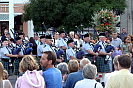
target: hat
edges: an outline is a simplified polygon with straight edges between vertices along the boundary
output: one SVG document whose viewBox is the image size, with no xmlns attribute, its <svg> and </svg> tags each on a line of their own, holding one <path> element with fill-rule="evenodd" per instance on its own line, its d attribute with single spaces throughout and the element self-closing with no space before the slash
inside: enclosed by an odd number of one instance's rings
<svg viewBox="0 0 133 88">
<path fill-rule="evenodd" d="M 59 34 L 65 33 L 66 32 L 62 30 L 62 31 L 59 32 Z"/>
<path fill-rule="evenodd" d="M 73 40 L 69 40 L 68 39 L 67 44 L 74 42 Z"/>
<path fill-rule="evenodd" d="M 45 34 L 44 36 L 40 36 L 40 40 L 41 39 L 45 38 Z"/>
<path fill-rule="evenodd" d="M 104 32 L 101 32 L 101 34 L 100 32 L 98 36 L 101 37 L 105 37 L 106 36 Z"/>
<path fill-rule="evenodd" d="M 5 38 L 5 39 L 2 40 L 2 42 L 7 41 L 9 40 Z"/>
<path fill-rule="evenodd" d="M 84 35 L 84 39 L 86 37 L 90 37 L 90 33 L 89 35 L 88 33 Z"/>
<path fill-rule="evenodd" d="M 16 39 L 17 42 L 17 40 L 21 40 L 20 36 L 19 38 L 18 36 Z"/>
<path fill-rule="evenodd" d="M 18 35 L 24 35 L 24 33 L 18 33 Z"/>
<path fill-rule="evenodd" d="M 10 33 L 6 33 L 6 35 L 10 35 Z"/>
<path fill-rule="evenodd" d="M 51 35 L 47 35 L 46 34 L 45 39 L 52 39 Z"/>
</svg>

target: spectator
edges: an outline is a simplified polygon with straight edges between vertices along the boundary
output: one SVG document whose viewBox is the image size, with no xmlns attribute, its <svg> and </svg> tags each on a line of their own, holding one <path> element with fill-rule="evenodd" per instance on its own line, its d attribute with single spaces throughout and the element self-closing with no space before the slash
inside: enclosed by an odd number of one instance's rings
<svg viewBox="0 0 133 88">
<path fill-rule="evenodd" d="M 76 83 L 74 88 L 103 88 L 101 84 L 98 82 L 96 82 L 95 77 L 96 79 L 97 70 L 96 66 L 89 63 L 90 64 L 86 64 L 83 69 L 83 75 L 84 79 L 80 81 L 79 81 Z"/>
<path fill-rule="evenodd" d="M 54 67 L 54 63 L 56 62 L 56 56 L 54 52 L 50 51 L 45 51 L 43 54 L 41 59 L 40 60 L 40 65 L 46 69 L 47 70 L 43 72 L 43 76 L 45 80 L 46 84 L 46 88 L 62 88 L 62 76 L 60 71 Z"/>
<path fill-rule="evenodd" d="M 116 46 L 120 46 L 122 42 L 122 40 L 121 39 L 116 36 L 118 36 L 117 32 L 113 32 L 112 35 L 112 40 L 111 44 L 115 46 L 116 48 Z"/>
<path fill-rule="evenodd" d="M 122 33 L 120 33 L 120 38 L 123 42 L 125 36 L 129 35 L 128 34 L 126 29 L 124 27 L 122 30 Z"/>
<path fill-rule="evenodd" d="M 35 34 L 34 35 L 35 43 L 38 45 L 40 45 L 39 36 Z"/>
<path fill-rule="evenodd" d="M 60 62 L 57 66 L 57 68 L 61 71 L 62 77 L 66 74 L 68 73 L 68 67 L 67 63 L 63 62 L 61 64 Z"/>
<path fill-rule="evenodd" d="M 105 88 L 132 88 L 133 87 L 132 83 L 133 77 L 133 73 L 132 75 L 129 71 L 130 65 L 131 67 L 132 60 L 130 56 L 125 54 L 124 54 L 118 57 L 118 68 L 119 72 L 115 74 L 114 74 L 111 76 L 110 77 L 108 80 L 106 86 L 105 84 Z"/>
<path fill-rule="evenodd" d="M 74 31 L 70 31 L 69 34 L 69 40 L 74 40 Z"/>
<path fill-rule="evenodd" d="M 37 54 L 37 43 L 36 45 L 35 41 L 33 37 L 30 37 L 29 42 L 33 44 L 33 48 L 32 46 L 33 51 L 32 53 L 36 58 Z"/>
<path fill-rule="evenodd" d="M 57 66 L 57 68 L 61 71 L 62 77 L 64 79 L 68 78 L 67 77 L 68 71 L 68 67 L 67 63 L 63 62 L 61 64 L 60 62 Z M 62 84 L 64 84 L 63 80 L 62 82 Z"/>
<path fill-rule="evenodd" d="M 59 34 L 60 33 L 56 32 L 54 34 L 53 43 L 55 47 L 58 47 L 57 44 L 58 46 L 57 42 L 58 44 Z"/>
<path fill-rule="evenodd" d="M 132 47 L 131 38 L 129 36 L 125 36 L 123 42 L 120 47 L 121 47 L 122 52 L 123 54 L 127 54 L 131 52 L 132 51 Z"/>
<path fill-rule="evenodd" d="M 37 70 L 39 67 L 36 61 L 33 56 L 29 55 L 27 55 L 23 57 L 19 65 L 20 65 L 19 68 L 20 73 L 23 73 L 22 76 L 20 76 L 17 80 L 15 84 L 15 88 L 45 88 L 45 82 L 43 77 L 42 76 L 42 71 L 37 71 Z"/>
<path fill-rule="evenodd" d="M 76 60 L 69 60 L 68 67 L 69 73 L 76 72 L 78 71 L 79 67 L 78 61 Z"/>
<path fill-rule="evenodd" d="M 77 33 L 76 32 L 74 41 L 78 42 L 77 43 L 77 49 L 78 47 L 81 51 L 82 48 L 83 40 L 81 39 L 79 34 Z"/>
<path fill-rule="evenodd" d="M 66 83 L 64 83 L 63 87 L 66 88 L 74 88 L 74 87 L 76 83 L 77 82 L 83 79 L 82 72 L 83 67 L 87 64 L 91 62 L 86 58 L 83 58 L 80 62 L 80 70 L 77 72 L 70 73 L 67 78 L 66 80 L 66 82 L 64 78 L 63 81 L 64 82 Z"/>
<path fill-rule="evenodd" d="M 3 79 L 4 73 L 3 75 L 4 71 L 3 73 L 4 69 L 3 65 L 0 61 L 0 88 L 12 88 L 12 86 L 9 80 L 3 80 Z"/>
<path fill-rule="evenodd" d="M 7 35 L 8 31 L 7 29 L 4 30 L 4 34 L 1 38 L 1 42 L 2 41 L 6 38 L 6 33 Z"/>
<path fill-rule="evenodd" d="M 117 55 L 113 60 L 113 64 L 114 64 L 115 71 L 110 73 L 105 74 L 104 80 L 104 84 L 106 84 L 107 81 L 110 76 L 116 73 L 118 73 L 118 57 L 121 55 Z"/>
</svg>

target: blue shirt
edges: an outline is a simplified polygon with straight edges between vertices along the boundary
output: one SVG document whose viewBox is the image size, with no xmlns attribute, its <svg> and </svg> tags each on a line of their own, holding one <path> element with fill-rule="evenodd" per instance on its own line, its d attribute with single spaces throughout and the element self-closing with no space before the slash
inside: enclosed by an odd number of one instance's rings
<svg viewBox="0 0 133 88">
<path fill-rule="evenodd" d="M 93 46 L 88 43 L 84 43 L 82 47 L 82 51 L 83 50 L 85 54 L 89 54 L 88 51 L 89 50 L 93 51 Z"/>
<path fill-rule="evenodd" d="M 58 43 L 57 42 L 58 48 L 60 48 L 62 50 L 61 46 L 63 46 L 67 48 L 68 48 L 66 41 L 62 38 L 59 38 Z"/>
<path fill-rule="evenodd" d="M 42 49 L 43 52 L 47 51 L 51 51 L 55 52 L 56 51 L 52 48 L 53 47 L 47 44 L 45 44 L 45 45 Z"/>
<path fill-rule="evenodd" d="M 54 68 L 48 68 L 47 70 L 43 72 L 43 76 L 45 80 L 46 88 L 62 88 L 62 77 L 61 73 L 58 69 Z"/>
<path fill-rule="evenodd" d="M 76 52 L 70 47 L 66 50 L 67 60 L 71 60 L 70 56 L 72 56 L 76 58 Z"/>
<path fill-rule="evenodd" d="M 129 33 L 122 33 L 120 34 L 120 38 L 123 42 L 125 36 L 129 35 L 127 34 Z"/>
<path fill-rule="evenodd" d="M 38 56 L 42 56 L 43 48 L 45 45 L 44 43 L 40 45 L 38 45 L 37 50 Z"/>
<path fill-rule="evenodd" d="M 1 58 L 11 59 L 9 58 L 11 57 L 7 57 L 6 54 L 12 54 L 10 49 L 8 48 L 7 50 L 7 47 L 3 46 L 1 49 Z"/>
<path fill-rule="evenodd" d="M 74 87 L 76 83 L 77 82 L 81 80 L 83 80 L 82 71 L 82 70 L 77 71 L 79 72 L 70 73 L 68 76 L 66 81 L 64 85 L 64 88 L 74 88 Z"/>
</svg>

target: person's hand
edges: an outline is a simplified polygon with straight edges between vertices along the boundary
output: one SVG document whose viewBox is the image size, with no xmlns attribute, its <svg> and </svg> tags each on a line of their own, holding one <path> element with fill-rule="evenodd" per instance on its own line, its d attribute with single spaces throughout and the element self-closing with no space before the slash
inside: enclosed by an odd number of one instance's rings
<svg viewBox="0 0 133 88">
<path fill-rule="evenodd" d="M 98 56 L 98 53 L 96 53 L 95 56 Z"/>
<path fill-rule="evenodd" d="M 68 76 L 66 73 L 63 77 L 62 81 L 66 81 L 66 80 Z"/>
<path fill-rule="evenodd" d="M 56 59 L 57 62 L 62 62 L 62 60 L 60 59 Z"/>
<path fill-rule="evenodd" d="M 58 57 L 62 60 L 64 60 L 64 58 L 62 57 Z"/>
<path fill-rule="evenodd" d="M 111 56 L 112 53 L 107 53 L 107 55 Z"/>
</svg>

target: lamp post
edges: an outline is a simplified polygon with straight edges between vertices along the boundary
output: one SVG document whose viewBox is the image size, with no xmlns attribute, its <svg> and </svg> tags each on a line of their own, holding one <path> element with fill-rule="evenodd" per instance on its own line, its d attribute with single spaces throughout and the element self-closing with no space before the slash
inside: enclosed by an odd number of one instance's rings
<svg viewBox="0 0 133 88">
<path fill-rule="evenodd" d="M 14 33 L 14 0 L 9 0 L 9 33 L 10 33 L 12 38 L 14 38 L 13 33 L 11 32 L 11 28 Z"/>
</svg>

